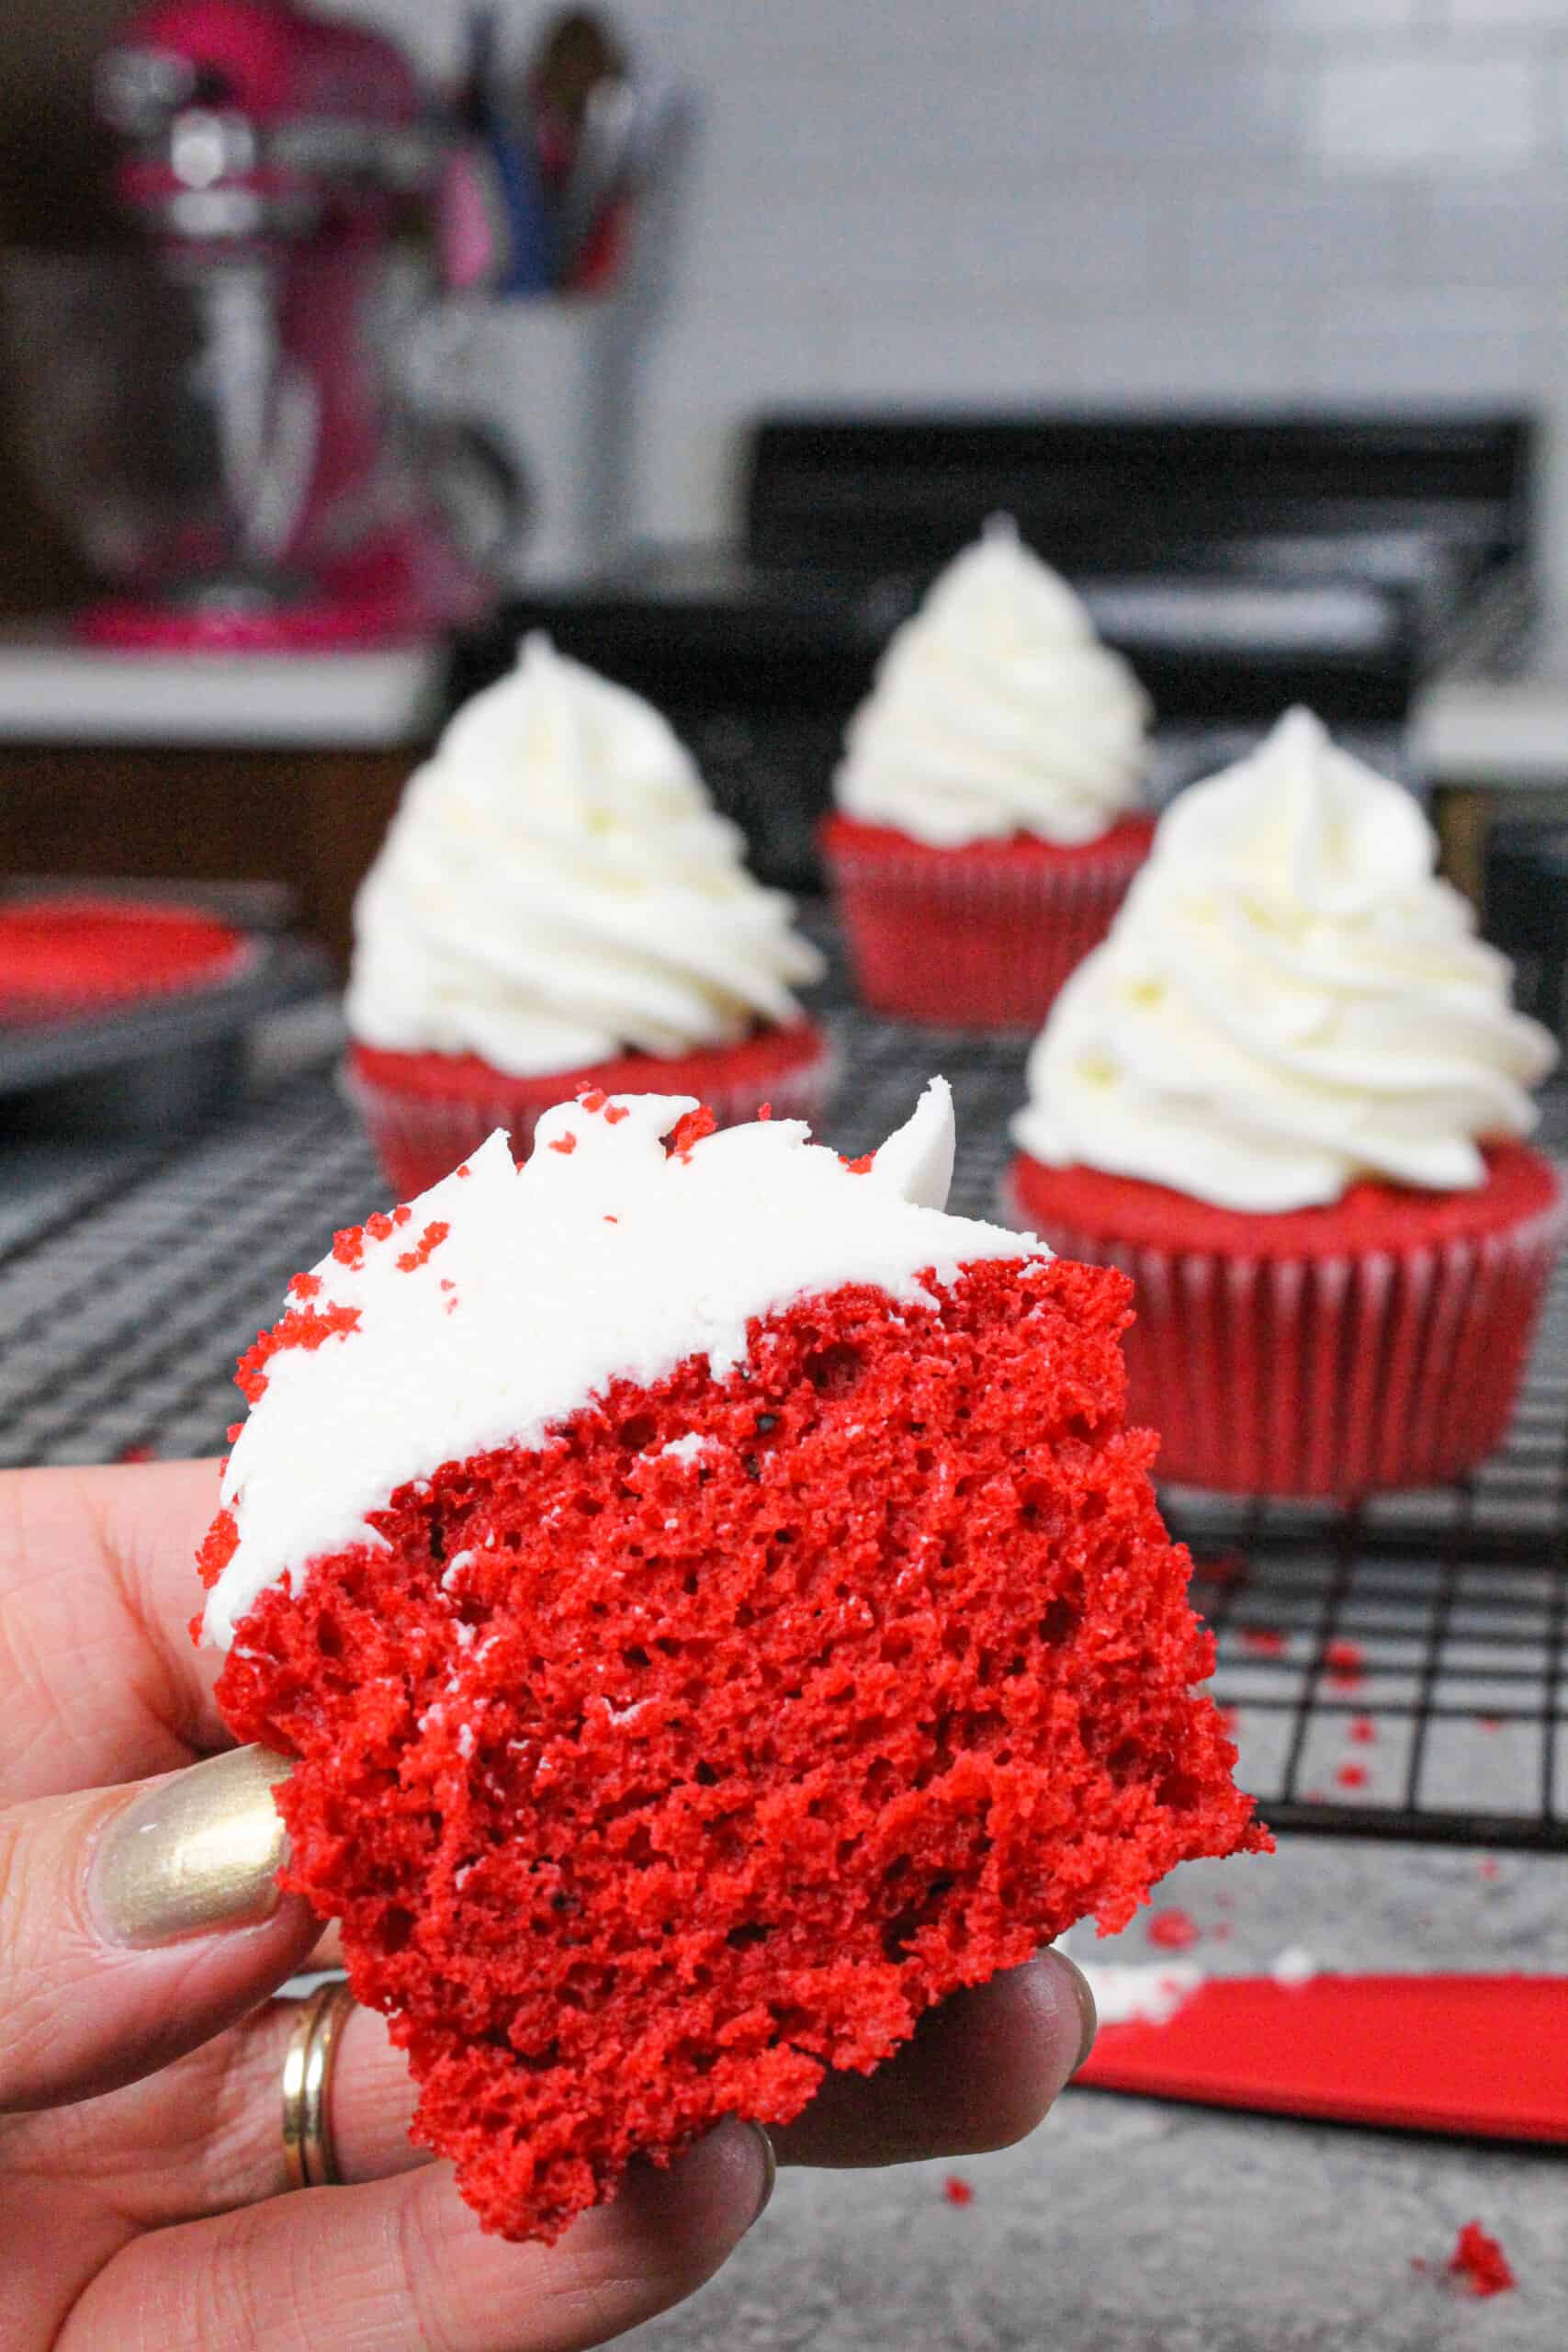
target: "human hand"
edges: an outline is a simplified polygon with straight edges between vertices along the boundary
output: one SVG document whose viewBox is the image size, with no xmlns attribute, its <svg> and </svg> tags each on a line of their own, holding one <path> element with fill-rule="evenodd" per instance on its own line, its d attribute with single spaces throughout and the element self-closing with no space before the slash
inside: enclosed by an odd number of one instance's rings
<svg viewBox="0 0 1568 2352">
<path fill-rule="evenodd" d="M 297 2005 L 267 1997 L 308 1961 L 321 1932 L 307 1906 L 275 1885 L 284 1844 L 268 1786 L 286 1768 L 255 1749 L 234 1750 L 210 1699 L 214 1665 L 189 1645 L 194 1552 L 213 1509 L 211 1464 L 0 1475 L 0 2344 L 24 2352 L 320 2352 L 330 2344 L 362 2352 L 562 2352 L 603 2343 L 692 2292 L 723 2263 L 765 2204 L 773 2173 L 766 2138 L 750 2124 L 726 2122 L 667 2171 L 638 2166 L 611 2206 L 583 2215 L 553 2249 L 483 2237 L 448 2172 L 407 2143 L 412 2089 L 378 2016 L 355 2009 L 336 2046 L 329 2121 L 344 2187 L 288 2192 L 280 2125 L 282 2069 Z M 1092 2031 L 1092 2005 L 1078 1972 L 1055 1953 L 933 2010 L 908 2045 L 873 2076 L 833 2075 L 800 2119 L 773 2134 L 779 2162 L 857 2166 L 999 2148 L 1034 2128 L 1080 2059 Z"/>
</svg>

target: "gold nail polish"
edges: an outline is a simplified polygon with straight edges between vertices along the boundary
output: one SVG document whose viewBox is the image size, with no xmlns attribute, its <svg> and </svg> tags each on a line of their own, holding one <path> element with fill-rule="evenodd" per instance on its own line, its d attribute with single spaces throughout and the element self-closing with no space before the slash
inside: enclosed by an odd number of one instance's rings
<svg viewBox="0 0 1568 2352">
<path fill-rule="evenodd" d="M 122 1946 L 153 1947 L 216 1929 L 258 1923 L 272 1916 L 281 1897 L 275 1879 L 288 1853 L 287 1836 L 271 1796 L 272 1786 L 288 1776 L 289 1760 L 254 1745 L 215 1757 L 154 1784 L 107 1824 L 88 1872 L 88 1903 L 105 1939 Z"/>
</svg>

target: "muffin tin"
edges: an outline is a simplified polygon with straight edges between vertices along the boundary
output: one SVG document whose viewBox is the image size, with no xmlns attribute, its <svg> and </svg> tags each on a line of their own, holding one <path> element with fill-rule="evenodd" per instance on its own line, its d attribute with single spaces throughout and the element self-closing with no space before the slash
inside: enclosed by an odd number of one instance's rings
<svg viewBox="0 0 1568 2352">
<path fill-rule="evenodd" d="M 175 899 L 244 931 L 254 950 L 232 978 L 98 1011 L 44 1020 L 0 1019 L 0 1139 L 20 1136 L 118 1140 L 158 1139 L 188 1130 L 220 1110 L 243 1084 L 250 1031 L 262 1017 L 322 990 L 331 981 L 329 960 L 314 944 L 286 933 L 291 908 L 288 894 L 268 885 L 238 885 L 197 890 L 164 884 L 106 884 L 71 885 L 69 893 Z M 33 884 L 6 894 L 36 899 L 48 893 Z"/>
</svg>

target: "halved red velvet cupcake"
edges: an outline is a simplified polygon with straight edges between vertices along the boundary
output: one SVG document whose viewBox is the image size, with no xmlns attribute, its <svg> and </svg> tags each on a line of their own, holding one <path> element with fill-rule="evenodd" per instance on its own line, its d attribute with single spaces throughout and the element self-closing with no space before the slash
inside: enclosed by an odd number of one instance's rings
<svg viewBox="0 0 1568 2352">
<path fill-rule="evenodd" d="M 297 1759 L 277 1798 L 292 1838 L 286 1883 L 338 1920 L 354 1993 L 385 2013 L 420 2087 L 417 2141 L 446 2157 L 487 2229 L 551 2239 L 641 2156 L 666 2164 L 726 2116 L 787 2121 L 836 2070 L 870 2071 L 949 1993 L 1021 1962 L 1084 1914 L 1118 1928 L 1176 1861 L 1266 1848 L 1206 1680 L 1213 1646 L 1186 1600 L 1190 1559 L 1165 1533 L 1147 1475 L 1155 1441 L 1124 1425 L 1121 1275 L 1051 1260 L 1004 1229 L 944 1215 L 952 1109 L 940 1085 L 880 1153 L 848 1164 L 778 1120 L 721 1132 L 690 1102 L 628 1094 L 552 1109 L 521 1169 L 498 1136 L 423 1199 L 341 1235 L 240 1368 L 247 1402 L 203 1555 L 209 1637 L 229 1648 L 217 1695 L 231 1729 Z"/>
</svg>

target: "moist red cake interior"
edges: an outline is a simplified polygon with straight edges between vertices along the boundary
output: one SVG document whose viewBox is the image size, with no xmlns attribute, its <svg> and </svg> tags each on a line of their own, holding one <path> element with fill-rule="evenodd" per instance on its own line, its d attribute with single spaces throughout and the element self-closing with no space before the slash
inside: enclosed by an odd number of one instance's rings
<svg viewBox="0 0 1568 2352">
<path fill-rule="evenodd" d="M 368 1081 L 431 1099 L 462 1098 L 475 1091 L 493 1095 L 498 1084 L 521 1099 L 536 1091 L 548 1102 L 570 1099 L 582 1085 L 594 1084 L 609 1094 L 662 1092 L 704 1096 L 716 1084 L 728 1089 L 756 1084 L 764 1090 L 771 1079 L 794 1071 L 823 1050 L 823 1037 L 814 1023 L 805 1021 L 760 1030 L 735 1044 L 698 1050 L 674 1058 L 633 1052 L 573 1071 L 546 1073 L 534 1078 L 500 1073 L 476 1055 L 399 1052 L 354 1043 L 349 1066 Z"/>
<path fill-rule="evenodd" d="M 931 2002 L 1016 1963 L 1089 1911 L 1114 1929 L 1177 1860 L 1268 1845 L 1231 1778 L 1235 1752 L 1212 1701 L 1190 1687 L 1211 1669 L 1213 1645 L 1187 1607 L 1188 1555 L 1166 1537 L 1147 1476 L 1156 1441 L 1122 1428 L 1127 1283 L 1116 1272 L 1061 1262 L 974 1264 L 924 1308 L 852 1286 L 752 1323 L 747 1364 L 717 1382 L 694 1359 L 649 1389 L 619 1383 L 536 1452 L 503 1448 L 403 1487 L 374 1520 L 387 1548 L 354 1544 L 263 1596 L 240 1627 L 218 1689 L 231 1727 L 302 1759 L 278 1797 L 293 1839 L 288 1883 L 340 1920 L 355 1993 L 386 2012 L 421 2088 L 416 2140 L 455 2159 L 462 2190 L 489 2229 L 550 2239 L 642 2153 L 664 2162 L 727 2114 L 780 2122 L 800 2111 L 829 2067 L 869 2070 L 906 2039 Z M 690 1464 L 661 1449 L 695 1433 L 705 1444 Z"/>
<path fill-rule="evenodd" d="M 1024 833 L 943 846 L 927 843 L 896 828 L 867 823 L 834 810 L 823 820 L 820 831 L 821 844 L 826 854 L 894 854 L 916 861 L 930 861 L 949 869 L 955 865 L 1067 867 L 1098 865 L 1108 858 L 1144 854 L 1154 835 L 1155 820 L 1147 815 L 1123 816 L 1093 840 L 1066 845 Z"/>
<path fill-rule="evenodd" d="M 0 1008 L 41 1013 L 53 1007 L 130 999 L 183 985 L 222 978 L 235 967 L 244 948 L 243 934 L 215 920 L 161 901 L 124 900 L 73 895 L 26 900 L 0 906 Z"/>
<path fill-rule="evenodd" d="M 1506 1141 L 1485 1148 L 1486 1181 L 1470 1192 L 1437 1192 L 1368 1180 L 1354 1183 L 1337 1203 L 1273 1214 L 1238 1212 L 1147 1182 L 1080 1166 L 1047 1167 L 1022 1154 L 1014 1162 L 1013 1182 L 1022 1214 L 1091 1237 L 1157 1250 L 1211 1251 L 1245 1259 L 1306 1258 L 1382 1250 L 1399 1253 L 1417 1245 L 1480 1238 L 1550 1211 L 1560 1191 L 1559 1180 L 1550 1162 L 1527 1145 Z"/>
</svg>

